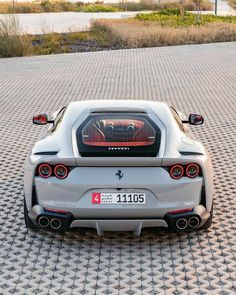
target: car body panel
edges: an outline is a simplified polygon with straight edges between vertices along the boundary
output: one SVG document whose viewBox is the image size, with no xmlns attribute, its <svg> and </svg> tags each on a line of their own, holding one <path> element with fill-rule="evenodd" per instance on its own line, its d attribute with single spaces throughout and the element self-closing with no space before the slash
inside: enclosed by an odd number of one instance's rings
<svg viewBox="0 0 236 295">
<path fill-rule="evenodd" d="M 67 178 L 62 181 L 54 176 L 48 179 L 44 179 L 40 177 L 35 178 L 36 189 L 39 203 L 46 208 L 63 209 L 72 213 L 74 217 L 87 218 L 97 218 L 138 217 L 162 217 L 168 212 L 176 208 L 189 207 L 193 207 L 199 205 L 202 185 L 202 177 L 195 178 L 190 181 L 186 176 L 177 181 L 169 177 L 169 173 L 163 168 L 159 167 L 143 167 L 138 169 L 134 167 L 119 167 L 124 176 L 120 180 L 116 177 L 117 167 L 79 167 L 72 170 Z M 91 198 L 93 192 L 106 192 L 129 193 L 133 192 L 146 193 L 146 204 L 138 205 L 102 205 L 92 204 Z M 92 179 L 87 176 L 92 175 Z"/>
<path fill-rule="evenodd" d="M 29 214 L 34 205 L 32 197 L 34 188 L 36 193 L 36 202 L 43 208 L 49 208 L 65 210 L 71 212 L 75 218 L 91 219 L 118 218 L 126 220 L 128 216 L 136 219 L 147 218 L 157 219 L 172 210 L 184 208 L 194 208 L 202 202 L 202 196 L 204 188 L 204 206 L 207 213 L 211 213 L 213 194 L 213 172 L 211 158 L 203 145 L 195 139 L 190 129 L 186 126 L 181 131 L 173 116 L 170 108 L 166 103 L 160 102 L 141 101 L 133 100 L 112 100 L 96 101 L 86 101 L 72 102 L 66 107 L 62 119 L 56 127 L 50 126 L 47 134 L 34 145 L 25 163 L 24 185 L 26 205 Z M 75 134 L 77 129 L 91 113 L 107 112 L 105 111 L 145 113 L 161 129 L 161 140 L 159 152 L 156 157 L 114 157 L 101 157 L 97 156 L 91 157 L 82 157 L 79 152 Z M 145 192 L 147 200 L 146 205 L 95 205 L 91 203 L 91 194 L 96 191 L 107 192 L 117 192 L 117 188 L 122 192 Z M 61 180 L 54 177 L 46 179 L 34 175 L 39 163 L 47 163 L 52 165 L 63 164 L 73 168 L 66 179 Z M 193 179 L 186 177 L 176 180 L 172 179 L 166 169 L 175 164 L 186 165 L 190 163 L 196 163 L 201 167 L 202 175 Z M 120 180 L 116 178 L 116 173 L 119 168 L 125 176 Z M 54 119 L 59 114 L 58 110 L 53 116 Z"/>
</svg>

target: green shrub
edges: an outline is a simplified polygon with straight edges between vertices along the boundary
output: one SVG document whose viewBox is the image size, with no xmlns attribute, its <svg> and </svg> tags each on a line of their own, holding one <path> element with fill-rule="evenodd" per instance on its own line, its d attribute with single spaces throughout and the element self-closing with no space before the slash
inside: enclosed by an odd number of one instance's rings
<svg viewBox="0 0 236 295">
<path fill-rule="evenodd" d="M 115 12 L 119 11 L 119 9 L 115 7 L 107 5 L 99 4 L 92 4 L 90 5 L 85 5 L 81 6 L 76 10 L 79 12 Z"/>
<path fill-rule="evenodd" d="M 168 8 L 161 10 L 156 13 L 159 15 L 164 15 L 168 16 L 175 15 L 180 15 L 180 11 L 179 8 Z"/>
<path fill-rule="evenodd" d="M 161 10 L 157 12 L 149 13 L 141 13 L 136 16 L 135 19 L 143 21 L 147 21 L 156 22 L 161 25 L 164 26 L 169 26 L 173 27 L 182 26 L 187 26 L 196 25 L 196 20 L 195 16 L 193 13 L 185 12 L 185 14 L 184 18 L 181 17 L 178 10 L 170 9 L 164 9 L 166 10 Z M 202 15 L 200 20 L 197 24 L 198 25 L 203 25 L 207 23 L 220 22 L 232 23 L 236 23 L 236 17 L 234 16 L 224 16 L 206 15 Z"/>
</svg>

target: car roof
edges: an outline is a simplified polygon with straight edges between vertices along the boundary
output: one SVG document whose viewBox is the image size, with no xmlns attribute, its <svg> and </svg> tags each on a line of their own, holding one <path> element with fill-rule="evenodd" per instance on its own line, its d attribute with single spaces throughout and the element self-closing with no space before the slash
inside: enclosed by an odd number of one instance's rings
<svg viewBox="0 0 236 295">
<path fill-rule="evenodd" d="M 162 122 L 166 128 L 171 128 L 170 125 L 174 124 L 174 119 L 170 109 L 167 103 L 163 102 L 159 102 L 143 100 L 117 100 L 90 100 L 71 102 L 67 106 L 66 110 L 61 127 L 65 124 L 67 129 L 75 124 L 75 122 L 83 116 L 87 117 L 90 113 L 109 112 L 134 112 L 151 114 L 155 114 Z"/>
<path fill-rule="evenodd" d="M 78 108 L 85 107 L 91 111 L 93 112 L 97 110 L 98 112 L 101 110 L 107 111 L 112 110 L 119 110 L 119 109 L 123 110 L 125 109 L 135 111 L 141 111 L 150 112 L 154 108 L 152 107 L 157 107 L 160 109 L 166 108 L 167 104 L 164 102 L 155 101 L 141 100 L 119 99 L 115 99 L 113 100 L 87 100 L 72 102 L 70 102 L 68 106 L 74 108 L 74 109 Z"/>
</svg>

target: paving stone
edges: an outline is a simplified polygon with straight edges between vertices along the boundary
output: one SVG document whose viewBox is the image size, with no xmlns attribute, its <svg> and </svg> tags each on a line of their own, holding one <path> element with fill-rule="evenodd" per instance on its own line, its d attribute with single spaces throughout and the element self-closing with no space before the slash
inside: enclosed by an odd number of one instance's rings
<svg viewBox="0 0 236 295">
<path fill-rule="evenodd" d="M 122 295 L 171 294 L 236 294 L 236 184 L 236 147 L 236 42 L 226 43 L 113 51 L 4 59 L 0 59 L 0 162 L 1 166 L 0 187 L 0 294 L 82 294 L 90 295 L 118 294 Z M 195 112 L 205 116 L 205 125 L 193 127 L 194 133 L 207 147 L 213 159 L 215 188 L 214 203 L 215 211 L 212 229 L 180 234 L 152 233 L 145 230 L 140 237 L 133 237 L 131 233 L 108 233 L 102 238 L 98 237 L 94 231 L 83 234 L 73 232 L 62 235 L 43 231 L 35 232 L 26 229 L 23 220 L 23 163 L 32 146 L 45 132 L 45 127 L 32 125 L 32 115 L 42 112 L 51 113 L 70 101 L 89 99 L 118 99 L 129 98 L 166 101 L 186 113 Z"/>
</svg>

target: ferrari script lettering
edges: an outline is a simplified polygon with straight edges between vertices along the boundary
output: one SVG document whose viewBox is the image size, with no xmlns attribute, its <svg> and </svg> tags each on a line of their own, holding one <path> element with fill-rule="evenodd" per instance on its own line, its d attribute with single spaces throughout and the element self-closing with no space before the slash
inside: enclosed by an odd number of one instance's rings
<svg viewBox="0 0 236 295">
<path fill-rule="evenodd" d="M 115 151 L 126 151 L 130 149 L 129 147 L 109 147 L 108 150 Z"/>
</svg>

